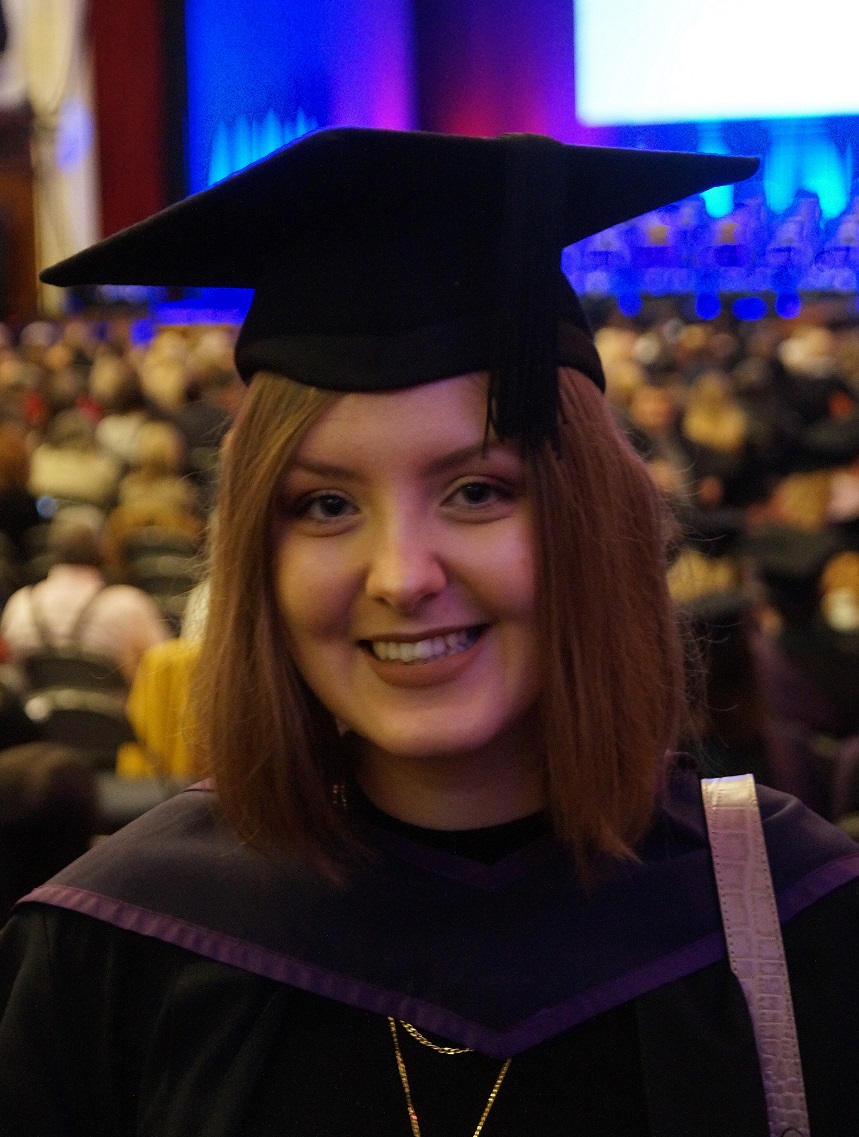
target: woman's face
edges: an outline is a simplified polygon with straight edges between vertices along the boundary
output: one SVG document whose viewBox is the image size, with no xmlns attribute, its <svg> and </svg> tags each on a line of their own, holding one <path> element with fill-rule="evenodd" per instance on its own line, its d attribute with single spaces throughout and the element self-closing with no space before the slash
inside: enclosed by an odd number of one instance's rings
<svg viewBox="0 0 859 1137">
<path fill-rule="evenodd" d="M 491 442 L 484 454 L 486 377 L 471 374 L 400 391 L 342 396 L 309 430 L 282 480 L 282 510 L 275 552 L 276 589 L 293 657 L 307 683 L 327 708 L 379 754 L 416 757 L 517 753 L 527 736 L 524 719 L 538 695 L 532 512 L 525 490 L 523 463 L 514 445 Z"/>
</svg>

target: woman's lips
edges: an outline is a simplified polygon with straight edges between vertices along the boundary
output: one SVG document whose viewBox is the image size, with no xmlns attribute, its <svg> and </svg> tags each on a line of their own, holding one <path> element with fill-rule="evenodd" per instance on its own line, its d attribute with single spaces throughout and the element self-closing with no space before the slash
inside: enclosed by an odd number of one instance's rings
<svg viewBox="0 0 859 1137">
<path fill-rule="evenodd" d="M 424 664 L 440 658 L 466 650 L 476 641 L 482 630 L 482 625 L 445 632 L 440 632 L 408 639 L 383 639 L 363 641 L 376 659 L 409 664 Z"/>
<path fill-rule="evenodd" d="M 434 634 L 413 640 L 363 640 L 361 644 L 371 668 L 381 679 L 395 686 L 422 687 L 449 680 L 457 676 L 470 665 L 487 625 L 481 625 L 454 631 Z"/>
</svg>

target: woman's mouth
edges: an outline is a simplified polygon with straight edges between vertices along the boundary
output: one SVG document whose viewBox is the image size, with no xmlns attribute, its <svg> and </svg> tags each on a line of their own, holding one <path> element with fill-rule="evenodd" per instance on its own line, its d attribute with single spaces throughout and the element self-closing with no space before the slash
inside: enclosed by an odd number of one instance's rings
<svg viewBox="0 0 859 1137">
<path fill-rule="evenodd" d="M 391 640 L 374 640 L 362 641 L 362 645 L 377 659 L 381 661 L 411 664 L 424 664 L 466 651 L 473 645 L 487 627 L 483 625 L 437 635 L 415 641 L 407 642 Z"/>
</svg>

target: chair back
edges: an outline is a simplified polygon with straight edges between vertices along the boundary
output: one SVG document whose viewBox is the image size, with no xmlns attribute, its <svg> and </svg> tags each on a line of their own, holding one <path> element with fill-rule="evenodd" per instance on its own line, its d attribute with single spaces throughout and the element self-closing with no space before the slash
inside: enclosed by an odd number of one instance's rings
<svg viewBox="0 0 859 1137">
<path fill-rule="evenodd" d="M 89 691 L 113 692 L 117 696 L 126 696 L 128 683 L 115 661 L 107 657 L 75 647 L 53 647 L 33 654 L 23 659 L 21 664 L 31 693 L 41 692 L 52 688 L 72 688 Z"/>
<path fill-rule="evenodd" d="M 199 554 L 199 545 L 195 540 L 183 534 L 158 526 L 144 526 L 129 533 L 122 542 L 122 553 L 128 563 L 133 566 L 139 558 L 149 558 L 163 554 L 174 555 L 195 561 Z"/>
<path fill-rule="evenodd" d="M 25 582 L 29 584 L 35 584 L 46 578 L 50 570 L 57 562 L 57 556 L 50 544 L 50 525 L 46 523 L 31 527 L 27 532 L 25 539 L 27 555 L 23 570 Z"/>
<path fill-rule="evenodd" d="M 130 565 L 132 583 L 145 592 L 153 599 L 174 633 L 179 634 L 188 595 L 199 581 L 199 562 L 196 556 L 192 557 L 185 554 L 166 552 L 137 557 Z"/>
<path fill-rule="evenodd" d="M 30 696 L 25 703 L 26 714 L 38 725 L 45 740 L 58 743 L 72 750 L 95 770 L 111 770 L 115 768 L 118 748 L 123 744 L 134 740 L 135 736 L 121 702 L 108 692 L 83 690 L 70 688 L 53 688 Z"/>
</svg>

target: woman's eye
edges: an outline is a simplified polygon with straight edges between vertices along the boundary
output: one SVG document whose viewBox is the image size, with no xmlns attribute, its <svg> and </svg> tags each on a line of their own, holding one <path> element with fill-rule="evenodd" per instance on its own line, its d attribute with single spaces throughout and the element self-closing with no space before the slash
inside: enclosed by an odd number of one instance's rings
<svg viewBox="0 0 859 1137">
<path fill-rule="evenodd" d="M 339 520 L 352 514 L 355 508 L 347 499 L 337 494 L 329 493 L 323 493 L 301 502 L 297 511 L 300 517 L 312 521 L 322 522 Z"/>
<path fill-rule="evenodd" d="M 504 494 L 501 488 L 492 483 L 480 481 L 472 481 L 460 485 L 452 495 L 451 500 L 454 504 L 462 504 L 472 507 L 478 507 L 492 504 L 503 498 Z"/>
</svg>

